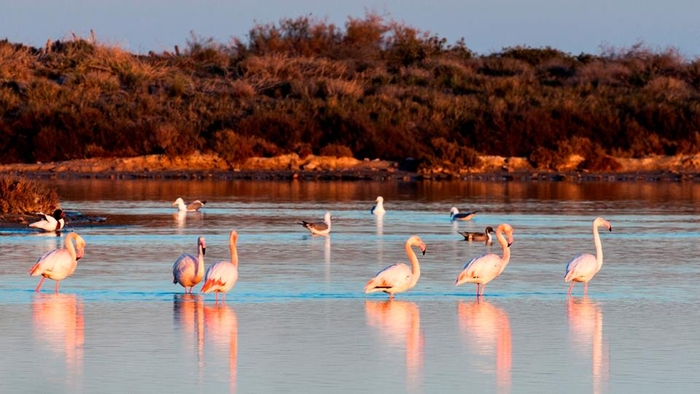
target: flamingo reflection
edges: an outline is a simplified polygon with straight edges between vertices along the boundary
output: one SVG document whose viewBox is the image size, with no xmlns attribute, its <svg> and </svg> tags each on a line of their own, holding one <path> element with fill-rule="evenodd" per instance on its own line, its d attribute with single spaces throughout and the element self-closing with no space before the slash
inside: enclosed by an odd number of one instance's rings
<svg viewBox="0 0 700 394">
<path fill-rule="evenodd" d="M 230 393 L 236 392 L 237 372 L 237 362 L 238 326 L 236 313 L 231 307 L 223 303 L 216 303 L 215 305 L 204 305 L 204 315 L 205 329 L 210 348 L 214 348 L 216 352 L 224 351 L 228 346 L 230 388 Z"/>
<path fill-rule="evenodd" d="M 186 334 L 183 338 L 185 348 L 190 351 L 195 350 L 191 347 L 196 346 L 197 361 L 200 373 L 199 376 L 201 381 L 202 375 L 204 356 L 204 301 L 203 296 L 186 293 L 184 294 L 178 294 L 174 295 L 174 319 L 182 328 Z"/>
<path fill-rule="evenodd" d="M 238 327 L 236 313 L 232 308 L 225 304 L 205 305 L 203 296 L 191 294 L 176 294 L 174 298 L 174 322 L 181 327 L 185 335 L 183 337 L 186 349 L 191 352 L 196 351 L 200 383 L 204 380 L 205 361 L 205 353 L 210 351 L 214 354 L 209 356 L 206 360 L 218 360 L 221 352 L 228 350 L 227 357 L 229 361 L 230 392 L 236 392 L 237 370 L 237 341 Z M 213 364 L 208 368 L 214 368 Z"/>
<path fill-rule="evenodd" d="M 457 306 L 459 324 L 464 344 L 474 349 L 479 356 L 487 356 L 492 353 L 495 355 L 495 369 L 497 392 L 510 393 L 511 384 L 512 349 L 511 332 L 508 315 L 504 310 L 482 299 L 474 301 L 460 301 Z"/>
<path fill-rule="evenodd" d="M 406 357 L 406 384 L 408 389 L 412 390 L 419 389 L 422 379 L 424 352 L 424 336 L 420 329 L 420 312 L 418 306 L 413 302 L 390 300 L 385 301 L 365 301 L 365 308 L 367 325 L 378 327 L 390 345 L 405 345 Z"/>
<path fill-rule="evenodd" d="M 67 385 L 76 389 L 82 374 L 85 336 L 83 309 L 82 301 L 73 294 L 36 294 L 32 299 L 32 317 L 35 339 L 39 342 L 45 342 L 47 348 L 55 354 L 65 357 L 65 372 Z"/>
<path fill-rule="evenodd" d="M 588 297 L 578 300 L 570 296 L 567 301 L 567 315 L 572 345 L 579 350 L 583 350 L 592 349 L 592 367 L 593 389 L 594 394 L 608 391 L 606 386 L 609 380 L 609 349 L 603 340 L 603 314 L 598 305 L 589 301 Z"/>
</svg>

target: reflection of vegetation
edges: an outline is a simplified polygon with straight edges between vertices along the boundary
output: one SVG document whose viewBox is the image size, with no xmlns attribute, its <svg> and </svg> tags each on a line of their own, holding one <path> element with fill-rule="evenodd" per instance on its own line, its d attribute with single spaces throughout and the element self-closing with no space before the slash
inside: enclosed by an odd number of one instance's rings
<svg viewBox="0 0 700 394">
<path fill-rule="evenodd" d="M 52 213 L 59 206 L 58 196 L 55 190 L 47 188 L 41 184 L 35 181 L 7 176 L 0 176 L 0 213 L 29 214 L 40 212 Z"/>
<path fill-rule="evenodd" d="M 645 155 L 694 153 L 700 149 L 700 60 L 688 62 L 673 50 L 655 53 L 639 45 L 623 50 L 605 50 L 599 55 L 572 55 L 550 48 L 508 47 L 497 53 L 477 56 L 461 41 L 449 46 L 444 39 L 370 13 L 363 18 L 349 18 L 343 28 L 309 17 L 284 19 L 277 23 L 253 26 L 245 42 L 235 39 L 229 46 L 193 36 L 183 51 L 142 56 L 95 43 L 94 39 L 55 42 L 40 50 L 0 40 L 0 146 L 3 162 L 28 162 L 159 153 L 176 156 L 197 150 L 216 152 L 232 163 L 253 156 L 269 156 L 283 153 L 345 155 L 389 159 L 416 158 L 426 165 L 448 168 L 478 165 L 478 154 L 528 157 L 536 168 L 558 168 L 572 154 L 583 156 L 582 166 L 592 169 L 614 168 L 617 162 L 605 156 L 638 157 Z"/>
</svg>

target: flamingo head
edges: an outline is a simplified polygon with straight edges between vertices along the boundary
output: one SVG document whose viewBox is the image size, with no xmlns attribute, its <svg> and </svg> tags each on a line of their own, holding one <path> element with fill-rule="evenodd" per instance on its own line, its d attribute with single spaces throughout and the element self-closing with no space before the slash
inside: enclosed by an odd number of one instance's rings
<svg viewBox="0 0 700 394">
<path fill-rule="evenodd" d="M 205 255 L 206 251 L 206 245 L 205 238 L 202 236 L 201 235 L 198 239 L 198 248 L 201 248 L 202 254 L 203 255 Z"/>
<path fill-rule="evenodd" d="M 513 236 L 513 227 L 506 223 L 504 223 L 499 225 L 496 231 L 496 233 L 498 233 L 502 232 L 505 234 L 507 241 L 507 246 L 510 247 L 514 241 Z"/>
<path fill-rule="evenodd" d="M 612 231 L 612 227 L 610 223 L 608 221 L 601 217 L 597 217 L 594 221 L 594 225 L 597 227 L 602 227 L 600 226 L 607 228 L 610 232 Z"/>
<path fill-rule="evenodd" d="M 230 233 L 229 242 L 230 244 L 235 245 L 236 245 L 238 237 L 238 235 L 237 231 L 233 230 Z"/>
<path fill-rule="evenodd" d="M 410 237 L 407 243 L 410 246 L 418 246 L 421 251 L 423 255 L 425 255 L 427 248 L 425 244 L 419 237 L 414 235 L 414 236 Z"/>
</svg>

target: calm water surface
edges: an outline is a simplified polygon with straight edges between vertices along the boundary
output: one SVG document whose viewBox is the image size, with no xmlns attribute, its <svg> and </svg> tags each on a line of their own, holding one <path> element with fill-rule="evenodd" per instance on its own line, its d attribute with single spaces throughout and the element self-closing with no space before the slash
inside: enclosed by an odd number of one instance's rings
<svg viewBox="0 0 700 394">
<path fill-rule="evenodd" d="M 33 292 L 38 280 L 26 274 L 39 255 L 60 245 L 65 237 L 41 236 L 25 230 L 0 229 L 4 260 L 0 265 L 0 376 L 2 392 L 181 392 L 298 393 L 375 392 L 619 393 L 698 392 L 700 388 L 700 292 L 696 289 L 700 278 L 700 184 L 621 183 L 317 182 L 55 180 L 64 209 L 107 218 L 105 225 L 68 224 L 87 240 L 86 255 L 73 276 L 61 282 L 61 294 L 53 294 L 53 281 L 47 281 L 40 295 Z M 182 252 L 196 253 L 196 238 L 203 234 L 207 241 L 206 265 L 228 258 L 227 235 L 232 228 L 239 231 L 240 277 L 224 304 L 215 304 L 213 295 L 183 295 L 181 286 L 172 284 L 171 265 Z M 515 228 L 511 262 L 503 274 L 487 286 L 485 300 L 477 302 L 473 285 L 454 287 L 454 279 L 466 261 L 484 252 L 500 252 L 500 247 L 465 242 L 456 231 L 476 231 L 507 221 Z M 402 245 L 411 234 L 419 234 L 428 246 L 418 286 L 389 303 L 385 294 L 364 295 L 363 284 L 381 268 L 396 261 L 408 262 Z M 590 224 L 597 215 L 611 221 L 614 232 L 601 234 L 606 260 L 584 299 L 579 283 L 570 299 L 563 278 L 565 263 L 578 252 L 594 252 Z M 326 210 L 334 217 L 331 237 L 310 237 L 296 220 L 320 220 Z M 202 212 L 177 215 L 169 204 L 177 197 L 209 200 Z M 480 210 L 473 222 L 449 223 L 449 208 L 454 205 L 463 210 Z M 380 220 L 368 213 L 376 195 L 383 195 L 388 213 Z"/>
</svg>

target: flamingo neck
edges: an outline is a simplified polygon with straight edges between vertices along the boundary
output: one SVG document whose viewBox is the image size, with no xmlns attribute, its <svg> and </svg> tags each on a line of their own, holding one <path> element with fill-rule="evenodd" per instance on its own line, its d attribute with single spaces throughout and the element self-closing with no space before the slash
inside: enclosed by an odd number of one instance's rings
<svg viewBox="0 0 700 394">
<path fill-rule="evenodd" d="M 236 267 L 238 267 L 238 256 L 237 252 L 236 241 L 232 238 L 230 241 L 230 247 L 231 263 Z"/>
<path fill-rule="evenodd" d="M 596 256 L 597 268 L 596 272 L 600 270 L 602 268 L 603 260 L 603 254 L 602 245 L 597 225 L 594 224 L 593 228 L 594 242 L 596 250 Z"/>
<path fill-rule="evenodd" d="M 410 243 L 407 242 L 405 248 L 410 261 L 411 262 L 412 272 L 411 286 L 414 286 L 417 282 L 420 276 L 420 267 L 418 259 L 416 253 L 412 249 Z"/>
<path fill-rule="evenodd" d="M 202 273 L 203 275 L 204 271 L 204 256 L 203 249 L 201 244 L 198 244 L 199 253 L 198 256 L 198 263 L 197 272 L 198 274 Z"/>
<path fill-rule="evenodd" d="M 65 248 L 67 249 L 73 261 L 77 261 L 77 256 L 73 241 L 76 237 L 76 233 L 70 233 L 66 238 L 65 244 Z"/>
<path fill-rule="evenodd" d="M 501 273 L 505 269 L 509 262 L 510 258 L 510 250 L 507 239 L 505 238 L 503 230 L 499 228 L 496 232 L 496 237 L 503 250 L 503 254 L 501 260 L 502 261 L 500 271 Z"/>
</svg>

